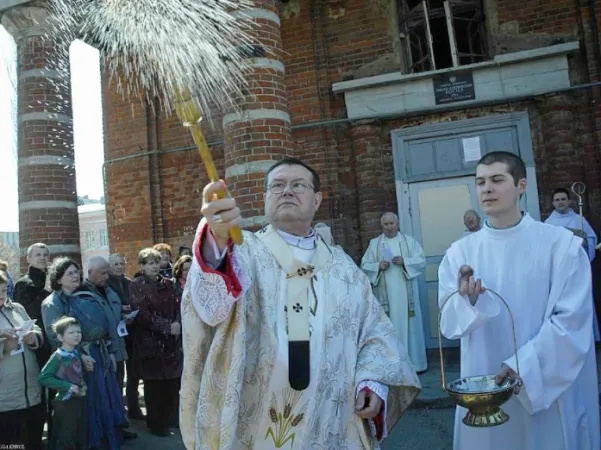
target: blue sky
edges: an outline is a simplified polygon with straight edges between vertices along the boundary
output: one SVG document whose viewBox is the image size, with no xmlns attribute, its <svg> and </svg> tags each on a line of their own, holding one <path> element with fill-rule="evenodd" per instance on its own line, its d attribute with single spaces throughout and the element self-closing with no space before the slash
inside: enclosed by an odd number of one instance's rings
<svg viewBox="0 0 601 450">
<path fill-rule="evenodd" d="M 70 52 L 75 153 L 75 158 L 78 195 L 98 199 L 103 195 L 102 164 L 104 160 L 103 144 L 101 83 L 98 52 L 93 48 L 79 41 L 75 41 L 71 46 Z M 16 47 L 14 41 L 4 28 L 0 25 L 0 155 L 2 163 L 0 167 L 0 190 L 3 194 L 3 206 L 0 218 L 0 231 L 18 231 L 18 204 L 16 131 L 14 126 L 16 114 L 13 110 L 15 93 L 14 89 L 16 78 Z"/>
</svg>

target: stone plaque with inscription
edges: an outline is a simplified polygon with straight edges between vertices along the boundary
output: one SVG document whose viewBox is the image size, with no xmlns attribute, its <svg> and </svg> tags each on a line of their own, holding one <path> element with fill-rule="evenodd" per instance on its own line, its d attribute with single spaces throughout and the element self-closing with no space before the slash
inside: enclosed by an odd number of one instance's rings
<svg viewBox="0 0 601 450">
<path fill-rule="evenodd" d="M 433 80 L 435 99 L 436 104 L 438 105 L 475 99 L 475 95 L 473 77 L 471 72 L 463 72 L 437 76 Z"/>
</svg>

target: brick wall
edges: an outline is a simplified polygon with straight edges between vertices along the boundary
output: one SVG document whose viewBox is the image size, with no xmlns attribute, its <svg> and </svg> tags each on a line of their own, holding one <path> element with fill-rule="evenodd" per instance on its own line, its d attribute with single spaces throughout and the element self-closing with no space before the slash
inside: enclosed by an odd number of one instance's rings
<svg viewBox="0 0 601 450">
<path fill-rule="evenodd" d="M 17 46 L 18 138 L 18 171 L 20 248 L 22 256 L 31 244 L 42 241 L 48 245 L 53 256 L 64 255 L 79 259 L 79 240 L 73 145 L 72 110 L 70 100 L 70 81 L 67 43 L 57 36 L 47 37 L 46 11 L 36 3 L 3 11 L 0 18 L 4 27 L 14 38 Z M 21 256 L 21 272 L 27 269 L 26 257 Z"/>
<path fill-rule="evenodd" d="M 580 0 L 555 0 L 546 2 L 534 1 L 530 1 L 526 2 L 517 0 L 498 0 L 497 3 L 499 22 L 504 23 L 516 21 L 520 34 L 531 33 L 556 33 L 571 32 L 577 25 L 578 16 L 579 12 L 576 6 Z M 586 2 L 580 2 L 584 5 Z"/>
<path fill-rule="evenodd" d="M 503 105 L 393 121 L 306 127 L 308 123 L 321 123 L 346 116 L 343 97 L 332 95 L 330 84 L 362 74 L 366 67 L 389 59 L 393 49 L 388 12 L 377 6 L 385 2 L 355 0 L 322 2 L 299 0 L 290 2 L 280 13 L 281 21 L 282 59 L 286 67 L 285 82 L 289 98 L 288 107 L 292 122 L 293 153 L 318 169 L 322 179 L 324 201 L 316 219 L 332 226 L 335 240 L 355 257 L 360 257 L 369 239 L 378 233 L 378 216 L 384 210 L 396 210 L 396 197 L 393 177 L 390 132 L 395 129 L 423 124 L 528 110 L 537 167 L 537 179 L 543 217 L 550 211 L 550 189 L 582 179 L 589 187 L 586 210 L 595 227 L 601 225 L 601 188 L 598 145 L 599 111 L 592 102 L 598 91 L 586 90 L 509 105 Z M 147 156 L 109 164 L 107 168 L 108 192 L 108 215 L 111 245 L 131 256 L 144 246 L 163 239 L 174 247 L 191 244 L 192 232 L 199 218 L 202 189 L 206 182 L 203 168 L 195 149 L 181 150 L 193 144 L 188 132 L 180 127 L 176 118 L 160 115 L 157 120 L 148 116 L 144 106 L 123 101 L 113 88 L 106 86 L 105 91 L 107 126 L 106 160 L 156 150 L 164 151 L 153 161 Z M 586 1 L 525 2 L 516 0 L 485 1 L 492 49 L 497 52 L 517 51 L 582 36 L 584 51 L 570 60 L 572 84 L 585 83 L 599 79 L 592 18 Z M 221 122 L 218 118 L 214 131 L 207 128 L 208 140 L 217 142 L 211 149 L 222 177 L 227 167 L 222 144 Z M 238 195 L 247 195 L 261 183 L 250 180 L 235 180 Z M 601 2 L 597 2 L 597 21 L 601 20 Z M 245 209 L 256 210 L 252 202 Z M 155 206 L 162 203 L 161 212 Z"/>
</svg>

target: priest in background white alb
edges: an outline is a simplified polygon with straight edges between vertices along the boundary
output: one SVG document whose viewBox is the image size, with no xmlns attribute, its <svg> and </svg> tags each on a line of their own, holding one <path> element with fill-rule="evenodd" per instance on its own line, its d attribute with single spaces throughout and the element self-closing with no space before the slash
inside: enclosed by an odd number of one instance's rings
<svg viewBox="0 0 601 450">
<path fill-rule="evenodd" d="M 589 260 L 592 262 L 595 258 L 597 241 L 597 237 L 594 231 L 586 219 L 581 217 L 574 210 L 570 208 L 570 195 L 568 190 L 564 188 L 558 188 L 553 192 L 552 199 L 554 210 L 546 220 L 545 223 L 566 228 L 577 231 L 586 235 L 585 249 L 588 253 Z M 593 314 L 593 329 L 595 342 L 601 341 L 601 334 L 597 318 L 596 311 Z M 584 239 L 584 235 L 579 237 Z M 593 305 L 593 312 L 595 310 Z"/>
<path fill-rule="evenodd" d="M 467 236 L 480 230 L 481 228 L 481 219 L 476 211 L 470 209 L 465 212 L 463 218 L 464 224 L 467 229 L 463 234 L 462 237 Z"/>
<path fill-rule="evenodd" d="M 507 302 L 515 320 L 521 388 L 502 408 L 511 417 L 505 424 L 490 428 L 470 428 L 461 423 L 466 411 L 458 406 L 455 419 L 454 450 L 599 450 L 600 444 L 599 403 L 595 351 L 592 326 L 592 292 L 590 263 L 579 238 L 566 229 L 541 223 L 519 210 L 519 198 L 526 190 L 527 183 L 524 163 L 518 156 L 507 152 L 494 152 L 486 155 L 479 161 L 476 171 L 477 196 L 487 219 L 482 230 L 453 243 L 445 255 L 439 269 L 439 306 L 451 294 L 459 289 L 459 293 L 452 296 L 442 310 L 441 333 L 449 339 L 461 339 L 461 377 L 497 373 L 497 383 L 505 377 L 518 377 L 510 317 L 504 305 L 487 290 L 495 290 Z"/>
<path fill-rule="evenodd" d="M 568 190 L 563 188 L 558 188 L 553 193 L 552 199 L 554 210 L 544 222 L 549 224 L 577 230 L 579 231 L 583 230 L 586 235 L 587 243 L 586 247 L 590 261 L 592 262 L 596 255 L 595 248 L 597 244 L 597 238 L 596 234 L 586 218 L 581 219 L 580 215 L 570 208 L 570 195 Z"/>
<path fill-rule="evenodd" d="M 265 214 L 270 224 L 256 233 L 244 232 L 244 243 L 234 246 L 227 232 L 240 221 L 240 211 L 233 198 L 217 199 L 216 194 L 223 183 L 211 183 L 203 191 L 203 214 L 194 243 L 194 258 L 182 300 L 184 368 L 182 377 L 180 427 L 187 450 L 300 449 L 376 449 L 388 431 L 421 390 L 416 373 L 389 320 L 372 293 L 368 279 L 343 251 L 324 242 L 310 226 L 322 199 L 318 172 L 296 159 L 288 158 L 275 163 L 265 175 Z"/>
<path fill-rule="evenodd" d="M 374 286 L 376 295 L 390 318 L 401 341 L 408 352 L 415 369 L 419 372 L 427 371 L 427 360 L 419 293 L 418 277 L 424 270 L 426 262 L 422 248 L 414 238 L 399 231 L 399 221 L 396 214 L 388 212 L 381 217 L 382 234 L 378 237 L 371 240 L 368 248 L 361 261 L 361 267 L 367 275 Z"/>
</svg>

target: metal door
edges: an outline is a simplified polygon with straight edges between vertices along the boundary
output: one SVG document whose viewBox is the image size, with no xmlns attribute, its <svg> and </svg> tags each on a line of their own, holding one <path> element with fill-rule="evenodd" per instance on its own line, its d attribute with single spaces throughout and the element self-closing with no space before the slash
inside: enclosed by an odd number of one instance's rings
<svg viewBox="0 0 601 450">
<path fill-rule="evenodd" d="M 426 259 L 426 268 L 419 280 L 420 302 L 422 309 L 423 324 L 427 348 L 435 348 L 438 344 L 438 337 L 437 318 L 439 310 L 438 305 L 438 268 L 446 251 L 453 242 L 462 237 L 465 230 L 463 222 L 463 216 L 466 210 L 473 209 L 478 211 L 478 204 L 475 189 L 475 178 L 471 176 L 413 183 L 409 185 L 411 225 L 413 235 L 422 245 Z M 445 339 L 444 346 L 457 346 L 459 341 L 449 341 Z"/>
</svg>

